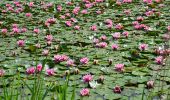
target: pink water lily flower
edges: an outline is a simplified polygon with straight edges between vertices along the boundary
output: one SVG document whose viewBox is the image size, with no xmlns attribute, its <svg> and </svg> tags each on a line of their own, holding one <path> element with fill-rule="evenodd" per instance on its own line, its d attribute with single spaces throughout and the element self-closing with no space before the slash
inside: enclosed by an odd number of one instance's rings
<svg viewBox="0 0 170 100">
<path fill-rule="evenodd" d="M 53 40 L 53 36 L 50 34 L 51 35 L 46 35 L 46 37 L 45 37 L 47 41 L 52 41 Z"/>
<path fill-rule="evenodd" d="M 88 14 L 88 11 L 85 9 L 81 11 L 81 14 Z"/>
<path fill-rule="evenodd" d="M 143 44 L 145 43 L 141 44 L 140 44 L 138 48 L 142 51 L 146 50 L 148 48 L 148 44 Z"/>
<path fill-rule="evenodd" d="M 123 25 L 120 23 L 116 25 L 115 24 L 115 29 L 119 30 L 123 29 Z"/>
<path fill-rule="evenodd" d="M 101 48 L 106 48 L 107 47 L 107 43 L 105 42 L 99 42 L 101 43 L 97 43 L 96 46 L 96 47 Z"/>
<path fill-rule="evenodd" d="M 23 47 L 25 43 L 25 41 L 23 40 L 19 40 L 18 39 L 17 44 L 19 47 Z"/>
<path fill-rule="evenodd" d="M 122 33 L 126 38 L 129 36 L 129 33 L 130 32 L 126 31 Z"/>
<path fill-rule="evenodd" d="M 163 64 L 163 60 L 164 60 L 163 56 L 159 56 L 155 58 L 155 62 L 158 64 Z"/>
<path fill-rule="evenodd" d="M 12 24 L 12 28 L 18 28 L 18 24 Z"/>
<path fill-rule="evenodd" d="M 93 43 L 99 43 L 99 39 L 94 38 L 93 41 Z"/>
<path fill-rule="evenodd" d="M 152 0 L 143 0 L 144 4 L 145 3 L 151 4 L 152 2 Z"/>
<path fill-rule="evenodd" d="M 25 16 L 27 17 L 31 17 L 33 15 L 30 13 L 26 13 Z"/>
<path fill-rule="evenodd" d="M 131 14 L 131 10 L 129 9 L 125 9 L 124 12 L 126 15 L 130 15 Z"/>
<path fill-rule="evenodd" d="M 71 27 L 72 26 L 72 22 L 71 21 L 67 21 L 65 22 L 66 26 Z"/>
<path fill-rule="evenodd" d="M 37 72 L 41 72 L 43 67 L 42 64 L 38 64 L 36 68 Z"/>
<path fill-rule="evenodd" d="M 54 76 L 55 74 L 55 70 L 53 69 L 46 69 L 46 74 L 49 76 Z"/>
<path fill-rule="evenodd" d="M 40 33 L 40 29 L 36 28 L 32 31 L 34 31 L 34 33 L 39 34 Z"/>
<path fill-rule="evenodd" d="M 113 88 L 113 92 L 116 93 L 121 93 L 122 91 L 121 92 L 121 87 L 117 85 Z"/>
<path fill-rule="evenodd" d="M 9 31 L 5 28 L 0 31 L 5 34 Z"/>
<path fill-rule="evenodd" d="M 143 21 L 145 19 L 141 16 L 138 16 L 137 19 L 137 21 Z"/>
<path fill-rule="evenodd" d="M 26 73 L 29 74 L 34 74 L 35 72 L 35 68 L 33 67 L 29 67 L 28 69 L 27 67 Z"/>
<path fill-rule="evenodd" d="M 95 25 L 93 25 L 89 28 L 93 31 L 96 31 L 97 30 L 97 26 Z"/>
<path fill-rule="evenodd" d="M 76 30 L 80 30 L 80 26 L 77 25 L 73 28 Z"/>
<path fill-rule="evenodd" d="M 121 34 L 119 33 L 121 32 L 116 32 L 112 34 L 112 37 L 115 39 L 119 39 Z"/>
<path fill-rule="evenodd" d="M 5 72 L 5 70 L 1 69 L 0 70 L 0 77 L 4 76 Z"/>
<path fill-rule="evenodd" d="M 80 93 L 81 96 L 89 96 L 90 92 L 88 88 L 85 88 L 81 90 Z"/>
<path fill-rule="evenodd" d="M 93 3 L 86 3 L 85 6 L 87 8 L 89 8 L 93 7 Z"/>
<path fill-rule="evenodd" d="M 22 28 L 21 31 L 22 33 L 27 32 L 27 28 Z"/>
<path fill-rule="evenodd" d="M 20 29 L 18 28 L 14 28 L 12 29 L 13 33 L 19 33 L 20 31 Z"/>
<path fill-rule="evenodd" d="M 61 12 L 62 8 L 62 6 L 60 5 L 57 6 L 57 11 Z"/>
<path fill-rule="evenodd" d="M 75 7 L 72 12 L 73 14 L 77 15 L 80 10 L 80 7 Z"/>
<path fill-rule="evenodd" d="M 117 50 L 119 48 L 118 44 L 112 44 L 111 48 L 114 50 Z"/>
<path fill-rule="evenodd" d="M 163 0 L 155 0 L 156 3 L 159 3 Z"/>
<path fill-rule="evenodd" d="M 74 60 L 70 59 L 66 62 L 67 67 L 68 66 L 74 66 L 75 64 L 74 65 Z"/>
<path fill-rule="evenodd" d="M 124 70 L 124 64 L 115 64 L 115 70 L 119 72 L 123 72 Z"/>
<path fill-rule="evenodd" d="M 35 6 L 34 5 L 34 2 L 29 2 L 28 6 L 31 7 Z"/>
<path fill-rule="evenodd" d="M 103 35 L 99 38 L 103 41 L 105 41 L 107 39 L 106 35 Z"/>
<path fill-rule="evenodd" d="M 113 25 L 113 23 L 111 19 L 106 19 L 105 23 L 108 25 L 109 24 Z"/>
<path fill-rule="evenodd" d="M 82 64 L 87 64 L 89 61 L 90 60 L 86 57 L 82 58 L 80 60 L 81 65 Z"/>
<path fill-rule="evenodd" d="M 97 14 L 101 14 L 102 12 L 99 10 L 96 11 Z"/>
<path fill-rule="evenodd" d="M 54 55 L 54 60 L 56 63 L 66 61 L 70 58 L 69 57 L 65 55 Z"/>
<path fill-rule="evenodd" d="M 83 82 L 88 83 L 93 80 L 93 76 L 89 74 L 85 75 L 83 77 Z"/>
</svg>

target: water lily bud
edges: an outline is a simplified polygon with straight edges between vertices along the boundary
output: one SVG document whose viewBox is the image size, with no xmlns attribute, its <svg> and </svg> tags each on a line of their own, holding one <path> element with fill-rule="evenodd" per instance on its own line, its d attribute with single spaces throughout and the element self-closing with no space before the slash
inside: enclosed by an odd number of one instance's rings
<svg viewBox="0 0 170 100">
<path fill-rule="evenodd" d="M 97 81 L 99 82 L 97 83 L 103 83 L 104 81 L 104 76 L 102 74 Z"/>
<path fill-rule="evenodd" d="M 12 56 L 16 56 L 17 54 L 17 52 L 16 51 L 12 51 Z"/>
<path fill-rule="evenodd" d="M 79 69 L 76 68 L 74 71 L 75 74 L 79 74 L 80 73 Z"/>
<path fill-rule="evenodd" d="M 65 75 L 69 75 L 70 73 L 69 69 L 68 71 L 67 69 L 65 72 Z"/>
<path fill-rule="evenodd" d="M 98 63 L 98 60 L 94 60 L 93 63 L 95 65 L 99 64 Z"/>
<path fill-rule="evenodd" d="M 42 55 L 47 56 L 48 56 L 49 52 L 49 50 L 43 50 L 42 53 Z"/>
<path fill-rule="evenodd" d="M 109 61 L 109 65 L 112 65 L 112 61 L 114 60 L 110 59 L 109 59 L 108 63 Z"/>
<path fill-rule="evenodd" d="M 148 81 L 147 84 L 147 88 L 149 89 L 154 87 L 154 81 L 150 80 L 152 81 Z"/>
</svg>

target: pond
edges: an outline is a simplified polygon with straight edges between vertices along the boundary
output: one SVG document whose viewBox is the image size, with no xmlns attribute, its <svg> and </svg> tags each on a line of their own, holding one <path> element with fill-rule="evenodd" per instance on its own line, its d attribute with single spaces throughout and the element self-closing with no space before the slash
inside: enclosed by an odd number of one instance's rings
<svg viewBox="0 0 170 100">
<path fill-rule="evenodd" d="M 88 100 L 160 100 L 168 100 L 170 95 L 169 91 L 170 85 L 170 56 L 169 58 L 170 50 L 169 46 L 170 34 L 170 18 L 169 14 L 170 8 L 170 0 L 68 0 L 46 0 L 42 1 L 36 0 L 30 0 L 26 1 L 22 0 L 17 1 L 1 0 L 0 3 L 0 72 L 0 99 L 3 100 Z"/>
</svg>

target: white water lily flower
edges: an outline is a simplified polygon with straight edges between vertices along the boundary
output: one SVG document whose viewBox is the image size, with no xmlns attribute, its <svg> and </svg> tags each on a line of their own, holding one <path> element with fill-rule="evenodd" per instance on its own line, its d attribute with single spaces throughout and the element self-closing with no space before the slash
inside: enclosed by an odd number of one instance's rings
<svg viewBox="0 0 170 100">
<path fill-rule="evenodd" d="M 89 83 L 90 87 L 94 89 L 95 88 L 99 86 L 100 84 L 97 83 L 97 81 L 92 81 L 90 82 Z"/>
</svg>

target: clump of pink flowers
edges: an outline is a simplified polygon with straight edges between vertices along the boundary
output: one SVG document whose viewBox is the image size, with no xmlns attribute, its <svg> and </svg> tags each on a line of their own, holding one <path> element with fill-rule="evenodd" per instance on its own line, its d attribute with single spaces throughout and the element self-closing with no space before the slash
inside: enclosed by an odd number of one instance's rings
<svg viewBox="0 0 170 100">
<path fill-rule="evenodd" d="M 107 47 L 107 43 L 105 42 L 99 42 L 101 43 L 97 43 L 96 46 L 96 47 L 101 48 L 106 48 Z"/>
<path fill-rule="evenodd" d="M 84 57 L 80 59 L 80 63 L 83 64 L 87 64 L 89 61 L 90 60 L 86 57 Z"/>
<path fill-rule="evenodd" d="M 119 72 L 123 72 L 124 70 L 124 64 L 115 64 L 115 70 Z"/>
<path fill-rule="evenodd" d="M 85 89 L 80 90 L 80 95 L 83 96 L 89 96 L 90 92 L 88 88 L 83 88 Z"/>
<path fill-rule="evenodd" d="M 65 55 L 54 55 L 54 60 L 57 64 L 59 62 L 67 61 L 69 57 Z"/>
<path fill-rule="evenodd" d="M 88 83 L 93 80 L 93 76 L 89 74 L 85 75 L 83 77 L 83 82 Z"/>
</svg>

